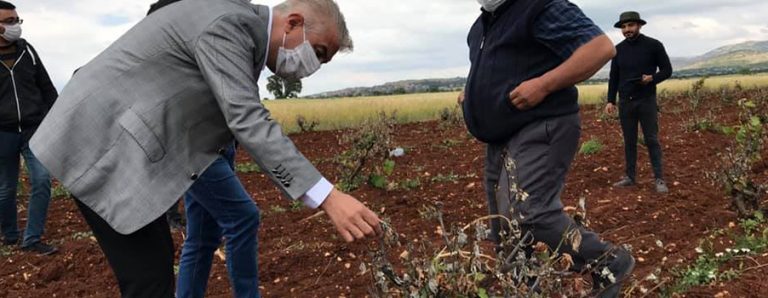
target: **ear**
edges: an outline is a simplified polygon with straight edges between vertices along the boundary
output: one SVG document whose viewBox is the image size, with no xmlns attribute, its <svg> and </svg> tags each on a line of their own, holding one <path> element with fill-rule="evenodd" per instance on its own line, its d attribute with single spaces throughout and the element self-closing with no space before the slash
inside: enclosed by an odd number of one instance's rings
<svg viewBox="0 0 768 298">
<path fill-rule="evenodd" d="M 302 14 L 298 13 L 292 13 L 288 15 L 286 19 L 287 25 L 285 28 L 285 33 L 288 33 L 296 27 L 303 26 L 304 26 L 304 17 Z"/>
</svg>

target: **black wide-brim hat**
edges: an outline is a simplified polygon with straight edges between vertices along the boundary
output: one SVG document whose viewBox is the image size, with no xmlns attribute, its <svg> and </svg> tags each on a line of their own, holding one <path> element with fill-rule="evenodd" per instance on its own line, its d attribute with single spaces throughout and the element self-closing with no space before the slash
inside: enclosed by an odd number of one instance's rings
<svg viewBox="0 0 768 298">
<path fill-rule="evenodd" d="M 645 25 L 646 21 L 642 20 L 639 13 L 634 11 L 628 11 L 621 13 L 619 21 L 613 26 L 616 28 L 621 28 L 621 25 L 628 22 L 636 22 L 640 24 L 641 25 Z"/>
</svg>

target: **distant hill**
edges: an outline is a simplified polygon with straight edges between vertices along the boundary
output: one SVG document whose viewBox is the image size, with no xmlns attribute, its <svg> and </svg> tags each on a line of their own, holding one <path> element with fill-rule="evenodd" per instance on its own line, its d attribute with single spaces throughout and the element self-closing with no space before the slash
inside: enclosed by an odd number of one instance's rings
<svg viewBox="0 0 768 298">
<path fill-rule="evenodd" d="M 706 68 L 731 67 L 741 67 L 748 68 L 754 65 L 765 64 L 768 60 L 768 41 L 751 41 L 732 45 L 724 46 L 711 51 L 695 59 L 689 64 L 684 66 L 681 70 L 699 69 Z"/>
<path fill-rule="evenodd" d="M 675 71 L 674 76 L 679 78 L 712 75 L 718 75 L 739 73 L 762 72 L 768 71 L 768 41 L 749 41 L 741 43 L 720 47 L 699 56 L 693 57 L 671 57 L 670 60 Z M 607 65 L 593 77 L 593 80 L 605 80 L 608 78 L 610 65 Z"/>
<path fill-rule="evenodd" d="M 768 72 L 768 41 L 749 41 L 741 43 L 720 47 L 697 57 L 670 57 L 671 62 L 675 71 L 673 77 L 679 78 L 720 75 L 742 73 Z M 409 80 L 393 82 L 371 87 L 357 87 L 311 95 L 310 98 L 349 97 L 387 95 L 397 94 L 450 91 L 459 90 L 464 87 L 466 78 L 456 77 L 457 78 L 437 79 Z M 595 82 L 608 80 L 610 63 L 589 80 Z"/>
<path fill-rule="evenodd" d="M 422 93 L 431 92 L 443 92 L 460 90 L 465 86 L 466 78 L 456 77 L 457 78 L 436 79 L 406 80 L 387 83 L 371 87 L 354 87 L 335 91 L 325 92 L 309 96 L 307 98 L 353 97 L 364 96 L 392 95 L 397 94 Z"/>
</svg>

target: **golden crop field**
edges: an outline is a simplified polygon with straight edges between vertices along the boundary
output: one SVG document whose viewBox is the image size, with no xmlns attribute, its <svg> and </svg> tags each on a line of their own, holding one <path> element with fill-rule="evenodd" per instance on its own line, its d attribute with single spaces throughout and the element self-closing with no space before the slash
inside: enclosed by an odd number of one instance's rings
<svg viewBox="0 0 768 298">
<path fill-rule="evenodd" d="M 318 130 L 326 130 L 353 127 L 382 111 L 389 113 L 397 110 L 398 121 L 402 123 L 413 122 L 437 119 L 441 110 L 448 108 L 453 109 L 457 107 L 456 102 L 458 92 L 448 92 L 444 93 L 430 93 L 367 97 L 328 99 L 301 99 L 270 101 L 266 101 L 266 105 L 273 115 L 283 126 L 287 132 L 299 131 L 295 119 L 300 115 L 311 121 L 318 121 Z M 753 88 L 759 86 L 768 86 L 768 74 L 758 74 L 754 75 L 742 75 L 722 76 L 707 78 L 705 82 L 705 88 L 719 88 L 723 86 L 734 86 L 737 81 L 743 88 Z M 607 90 L 607 84 L 579 85 L 580 102 L 585 105 L 603 103 Z M 685 79 L 681 80 L 669 80 L 659 85 L 659 92 L 665 90 L 672 92 L 688 90 L 697 79 Z"/>
<path fill-rule="evenodd" d="M 449 92 L 447 93 L 434 93 L 412 94 L 385 96 L 330 99 L 302 99 L 266 101 L 266 106 L 272 113 L 273 117 L 281 123 L 286 131 L 293 132 L 298 130 L 296 120 L 299 115 L 303 116 L 310 121 L 314 120 L 318 122 L 318 130 L 326 130 L 353 127 L 382 111 L 389 114 L 397 110 L 397 118 L 400 123 L 414 122 L 437 119 L 439 112 L 445 108 L 458 108 L 456 101 L 458 92 Z"/>
<path fill-rule="evenodd" d="M 725 86 L 732 87 L 738 82 L 742 87 L 747 89 L 762 86 L 768 86 L 768 73 L 763 74 L 747 75 L 734 75 L 710 77 L 705 80 L 705 88 L 720 88 Z M 607 82 L 606 84 L 588 85 L 583 85 L 579 86 L 580 100 L 581 104 L 592 104 L 604 102 L 607 94 Z M 676 92 L 689 90 L 694 82 L 701 78 L 693 78 L 691 79 L 677 79 L 667 80 L 658 86 L 658 92 L 662 92 L 665 90 L 668 92 Z"/>
</svg>

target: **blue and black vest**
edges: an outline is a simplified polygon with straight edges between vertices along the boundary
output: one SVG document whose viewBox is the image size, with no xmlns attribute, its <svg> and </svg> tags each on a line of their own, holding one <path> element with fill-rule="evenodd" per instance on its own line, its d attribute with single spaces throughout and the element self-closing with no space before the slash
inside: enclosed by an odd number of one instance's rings
<svg viewBox="0 0 768 298">
<path fill-rule="evenodd" d="M 578 91 L 573 85 L 550 94 L 535 108 L 524 111 L 519 110 L 510 102 L 508 94 L 522 82 L 538 77 L 562 64 L 564 60 L 546 46 L 535 39 L 533 35 L 534 22 L 551 0 L 509 0 L 493 13 L 484 11 L 471 28 L 468 37 L 471 66 L 465 89 L 465 99 L 463 106 L 466 125 L 471 133 L 479 140 L 486 143 L 503 143 L 507 141 L 526 125 L 539 119 L 564 115 L 578 112 Z"/>
</svg>

